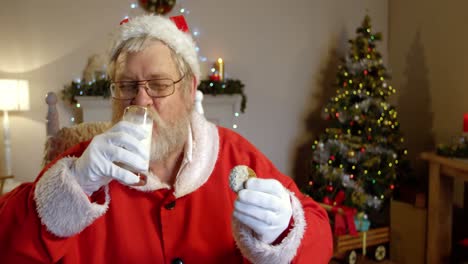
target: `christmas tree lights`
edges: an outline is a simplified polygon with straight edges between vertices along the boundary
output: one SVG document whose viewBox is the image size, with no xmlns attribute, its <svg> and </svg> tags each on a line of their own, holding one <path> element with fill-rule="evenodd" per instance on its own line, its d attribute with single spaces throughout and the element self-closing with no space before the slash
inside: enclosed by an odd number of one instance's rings
<svg viewBox="0 0 468 264">
<path fill-rule="evenodd" d="M 328 123 L 328 127 L 311 146 L 313 151 L 309 180 L 303 191 L 318 201 L 332 204 L 336 196 L 341 192 L 345 193 L 344 205 L 363 211 L 378 210 L 382 207 L 384 201 L 390 198 L 403 169 L 402 162 L 407 160 L 407 152 L 403 145 L 404 140 L 400 132 L 400 128 L 395 107 L 387 102 L 389 96 L 395 94 L 396 90 L 386 82 L 389 78 L 380 53 L 376 50 L 376 43 L 382 39 L 381 33 L 372 33 L 370 18 L 366 16 L 361 26 L 357 30 L 356 38 L 349 40 L 350 48 L 346 57 L 341 60 L 336 76 L 336 95 L 329 99 L 328 103 L 322 111 L 322 116 Z"/>
</svg>

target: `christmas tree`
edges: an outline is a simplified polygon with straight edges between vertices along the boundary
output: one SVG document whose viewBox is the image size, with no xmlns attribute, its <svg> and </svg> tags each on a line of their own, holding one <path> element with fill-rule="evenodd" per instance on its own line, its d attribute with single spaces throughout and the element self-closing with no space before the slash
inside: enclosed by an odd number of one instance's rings
<svg viewBox="0 0 468 264">
<path fill-rule="evenodd" d="M 395 108 L 387 102 L 389 96 L 397 91 L 387 83 L 389 78 L 380 53 L 376 49 L 376 44 L 382 38 L 380 33 L 372 33 L 370 19 L 367 15 L 361 26 L 357 30 L 357 38 L 349 40 L 350 47 L 349 52 L 339 65 L 336 80 L 337 91 L 335 96 L 331 98 L 323 110 L 323 115 L 328 125 L 325 131 L 313 144 L 313 156 L 311 160 L 311 168 L 307 186 L 302 190 L 317 201 L 333 205 L 343 205 L 367 212 L 380 209 L 386 200 L 391 197 L 396 181 L 408 164 L 407 151 L 403 146 L 404 140 L 401 134 Z"/>
</svg>

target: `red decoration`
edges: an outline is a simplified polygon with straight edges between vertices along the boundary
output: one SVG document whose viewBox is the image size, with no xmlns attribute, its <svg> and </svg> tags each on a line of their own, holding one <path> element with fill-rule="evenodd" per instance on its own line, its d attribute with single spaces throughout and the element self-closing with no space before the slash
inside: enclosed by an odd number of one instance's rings
<svg viewBox="0 0 468 264">
<path fill-rule="evenodd" d="M 354 121 L 350 121 L 350 126 L 353 126 L 354 125 Z"/>
<path fill-rule="evenodd" d="M 464 247 L 468 247 L 468 238 L 466 238 L 461 241 L 458 243 Z"/>
<path fill-rule="evenodd" d="M 334 161 L 335 160 L 335 156 L 333 154 L 331 157 L 330 155 L 330 160 Z"/>
<path fill-rule="evenodd" d="M 369 141 L 372 139 L 372 136 L 368 135 L 368 137 L 367 137 Z"/>
<path fill-rule="evenodd" d="M 354 179 L 354 174 L 351 174 L 350 177 L 350 179 Z"/>
<path fill-rule="evenodd" d="M 177 28 L 183 32 L 188 33 L 189 31 L 188 25 L 186 21 L 184 16 L 182 15 L 178 15 L 180 16 L 174 16 L 169 18 L 176 24 Z"/>
<path fill-rule="evenodd" d="M 396 187 L 392 184 L 390 186 L 391 191 L 392 190 Z"/>
<path fill-rule="evenodd" d="M 343 85 L 345 87 L 347 87 L 347 82 L 344 82 Z"/>
<path fill-rule="evenodd" d="M 364 70 L 364 75 L 367 75 L 368 73 L 368 71 L 366 70 Z"/>
<path fill-rule="evenodd" d="M 334 187 L 332 185 L 328 185 L 327 188 L 328 191 L 331 192 L 333 191 Z"/>
<path fill-rule="evenodd" d="M 309 181 L 309 185 L 312 186 L 313 185 L 313 181 Z"/>
<path fill-rule="evenodd" d="M 338 112 L 335 114 L 336 118 L 339 118 L 340 114 Z"/>
<path fill-rule="evenodd" d="M 129 22 L 129 19 L 127 18 L 123 19 L 119 24 L 120 25 L 122 25 Z"/>
<path fill-rule="evenodd" d="M 209 78 L 211 81 L 220 81 L 220 76 L 217 74 L 212 74 L 214 75 L 210 75 Z"/>
<path fill-rule="evenodd" d="M 468 114 L 464 114 L 464 121 L 463 128 L 463 132 L 467 133 L 468 131 Z"/>
<path fill-rule="evenodd" d="M 360 151 L 363 153 L 365 152 L 365 148 L 363 146 Z"/>
<path fill-rule="evenodd" d="M 334 215 L 335 219 L 334 226 L 334 235 L 336 236 L 343 235 L 348 233 L 354 236 L 358 234 L 355 225 L 354 221 L 354 217 L 356 213 L 356 209 L 344 206 L 343 204 L 345 200 L 345 194 L 342 190 L 337 193 L 334 200 L 331 200 L 327 197 L 324 198 L 323 203 L 333 206 L 331 211 Z M 341 208 L 342 213 L 339 212 Z"/>
</svg>

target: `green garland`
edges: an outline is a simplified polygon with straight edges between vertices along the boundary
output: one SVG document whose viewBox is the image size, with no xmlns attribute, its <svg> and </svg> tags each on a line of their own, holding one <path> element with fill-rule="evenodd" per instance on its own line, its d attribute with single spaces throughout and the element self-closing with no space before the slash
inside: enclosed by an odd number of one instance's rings
<svg viewBox="0 0 468 264">
<path fill-rule="evenodd" d="M 61 93 L 63 100 L 73 104 L 77 103 L 75 96 L 102 96 L 107 99 L 110 95 L 110 89 L 109 91 L 110 81 L 104 78 L 103 79 L 99 79 L 93 82 L 85 83 L 86 82 L 73 81 L 69 84 L 64 86 L 64 88 Z"/>
<path fill-rule="evenodd" d="M 64 88 L 61 93 L 63 100 L 73 104 L 77 103 L 75 96 L 102 96 L 107 99 L 110 95 L 110 91 L 109 89 L 110 81 L 104 78 L 89 83 L 73 81 L 69 84 L 64 86 Z M 198 89 L 205 94 L 218 95 L 226 94 L 225 95 L 239 94 L 242 96 L 241 107 L 241 112 L 244 113 L 246 107 L 247 97 L 244 92 L 244 84 L 239 80 L 227 79 L 224 81 L 218 81 L 202 80 L 198 88 Z"/>
<path fill-rule="evenodd" d="M 437 151 L 436 151 L 438 155 L 449 157 L 464 158 L 468 158 L 468 136 L 461 136 L 458 140 L 458 141 L 450 145 L 445 144 L 441 144 L 437 146 Z"/>
<path fill-rule="evenodd" d="M 227 79 L 223 81 L 202 80 L 198 88 L 202 93 L 216 96 L 217 95 L 228 95 L 239 94 L 242 96 L 241 107 L 241 112 L 244 113 L 245 111 L 247 101 L 247 97 L 244 92 L 244 84 L 240 80 L 234 79 Z"/>
</svg>

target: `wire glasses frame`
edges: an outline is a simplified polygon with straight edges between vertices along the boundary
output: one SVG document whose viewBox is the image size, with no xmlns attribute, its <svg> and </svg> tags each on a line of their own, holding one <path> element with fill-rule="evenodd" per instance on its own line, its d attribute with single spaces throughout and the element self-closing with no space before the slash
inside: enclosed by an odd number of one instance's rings
<svg viewBox="0 0 468 264">
<path fill-rule="evenodd" d="M 143 84 L 146 94 L 152 98 L 162 98 L 167 97 L 175 93 L 175 84 L 179 83 L 184 79 L 185 75 L 184 74 L 181 78 L 175 81 L 171 79 L 166 78 L 162 79 L 153 79 L 134 81 L 129 81 L 111 82 L 110 87 L 111 94 L 114 99 L 121 100 L 129 100 L 133 99 L 137 96 L 139 87 Z"/>
</svg>

